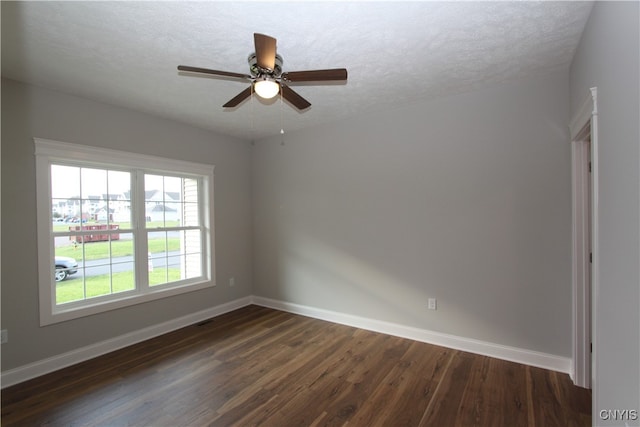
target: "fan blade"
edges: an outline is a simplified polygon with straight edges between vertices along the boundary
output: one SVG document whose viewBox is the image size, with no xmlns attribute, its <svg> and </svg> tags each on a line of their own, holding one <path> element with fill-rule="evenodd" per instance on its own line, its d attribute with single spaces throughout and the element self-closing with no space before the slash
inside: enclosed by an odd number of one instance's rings
<svg viewBox="0 0 640 427">
<path fill-rule="evenodd" d="M 281 78 L 289 82 L 298 82 L 321 81 L 326 81 L 347 80 L 347 70 L 343 68 L 337 69 L 316 70 L 304 71 L 296 71 L 283 73 Z"/>
<path fill-rule="evenodd" d="M 254 41 L 257 65 L 263 69 L 274 70 L 275 66 L 276 48 L 276 39 L 269 36 L 257 33 L 254 33 Z"/>
<path fill-rule="evenodd" d="M 311 106 L 309 102 L 288 86 L 281 84 L 281 92 L 283 97 L 301 111 Z"/>
<path fill-rule="evenodd" d="M 247 98 L 251 96 L 252 92 L 252 86 L 249 86 L 249 87 L 233 98 L 225 104 L 222 106 L 225 108 L 232 108 L 237 106 L 238 105 Z"/>
<path fill-rule="evenodd" d="M 251 76 L 244 74 L 229 72 L 210 69 L 180 65 L 178 67 L 178 71 L 184 71 L 217 75 L 245 79 L 250 79 Z"/>
</svg>

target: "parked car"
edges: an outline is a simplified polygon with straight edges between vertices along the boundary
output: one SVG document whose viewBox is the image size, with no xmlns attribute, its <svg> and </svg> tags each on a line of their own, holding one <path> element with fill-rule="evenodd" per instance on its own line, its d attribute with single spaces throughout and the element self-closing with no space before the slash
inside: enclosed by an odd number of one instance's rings
<svg viewBox="0 0 640 427">
<path fill-rule="evenodd" d="M 65 280 L 68 276 L 77 273 L 78 264 L 76 260 L 72 258 L 68 257 L 59 256 L 55 256 L 55 281 L 58 282 Z"/>
</svg>

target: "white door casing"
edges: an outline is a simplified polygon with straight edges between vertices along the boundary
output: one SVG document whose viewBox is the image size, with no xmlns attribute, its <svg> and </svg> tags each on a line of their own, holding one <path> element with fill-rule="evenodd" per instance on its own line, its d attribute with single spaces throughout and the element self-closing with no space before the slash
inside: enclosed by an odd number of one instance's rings
<svg viewBox="0 0 640 427">
<path fill-rule="evenodd" d="M 598 298 L 598 178 L 597 87 L 590 88 L 590 95 L 581 106 L 572 119 L 570 125 L 572 169 L 572 282 L 573 308 L 572 379 L 576 385 L 587 388 L 592 388 L 595 376 L 595 360 L 597 356 L 595 350 L 596 336 L 595 331 L 596 309 Z"/>
</svg>

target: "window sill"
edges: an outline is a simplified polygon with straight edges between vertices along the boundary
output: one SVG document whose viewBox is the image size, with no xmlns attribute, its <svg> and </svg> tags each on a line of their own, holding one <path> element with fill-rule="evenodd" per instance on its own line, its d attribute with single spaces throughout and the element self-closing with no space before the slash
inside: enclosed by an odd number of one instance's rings
<svg viewBox="0 0 640 427">
<path fill-rule="evenodd" d="M 97 297 L 92 305 L 87 304 L 87 300 L 82 300 L 82 306 L 75 306 L 71 303 L 57 306 L 52 310 L 52 313 L 41 313 L 40 320 L 40 326 L 45 326 L 57 323 L 114 310 L 178 295 L 209 288 L 215 287 L 215 281 L 204 280 L 187 285 L 176 286 L 168 287 L 164 286 L 155 288 L 150 288 L 147 293 L 142 294 L 138 293 L 124 292 L 118 297 L 109 294 L 108 299 Z"/>
</svg>

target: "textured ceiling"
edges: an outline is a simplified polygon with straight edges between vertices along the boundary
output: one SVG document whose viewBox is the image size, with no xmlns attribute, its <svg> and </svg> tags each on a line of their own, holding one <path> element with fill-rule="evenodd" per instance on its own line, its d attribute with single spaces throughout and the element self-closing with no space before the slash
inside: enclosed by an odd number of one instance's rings
<svg viewBox="0 0 640 427">
<path fill-rule="evenodd" d="M 20 81 L 153 114 L 246 139 L 255 139 L 279 133 L 282 125 L 287 132 L 345 118 L 350 115 L 390 109 L 429 98 L 462 92 L 517 78 L 568 68 L 591 9 L 592 2 L 525 2 L 123 2 L 2 2 L 2 76 Z M 346 67 L 350 75 L 347 84 L 297 85 L 293 88 L 312 103 L 312 107 L 302 113 L 276 100 L 269 103 L 254 98 L 227 112 L 220 106 L 248 86 L 245 82 L 178 74 L 176 66 L 182 64 L 242 73 L 248 73 L 247 57 L 253 50 L 253 32 L 265 33 L 278 39 L 278 52 L 284 59 L 283 71 Z"/>
</svg>

